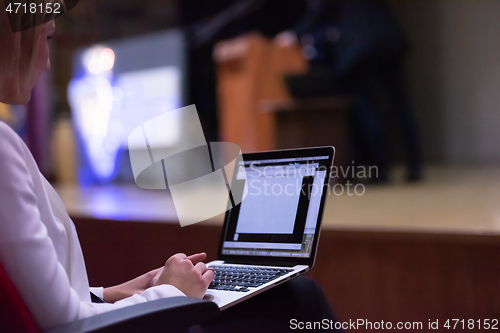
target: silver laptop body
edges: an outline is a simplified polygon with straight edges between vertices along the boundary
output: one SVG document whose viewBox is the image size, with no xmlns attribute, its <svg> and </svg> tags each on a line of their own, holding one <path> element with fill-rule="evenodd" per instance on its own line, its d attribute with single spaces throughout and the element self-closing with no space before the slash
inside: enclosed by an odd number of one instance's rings
<svg viewBox="0 0 500 333">
<path fill-rule="evenodd" d="M 244 154 L 243 159 L 236 167 L 232 180 L 244 184 L 244 198 L 241 203 L 226 212 L 218 253 L 218 260 L 210 262 L 206 265 L 214 269 L 215 277 L 204 297 L 213 301 L 223 310 L 306 272 L 313 268 L 320 233 L 320 229 L 335 151 L 334 147 L 315 147 Z"/>
</svg>

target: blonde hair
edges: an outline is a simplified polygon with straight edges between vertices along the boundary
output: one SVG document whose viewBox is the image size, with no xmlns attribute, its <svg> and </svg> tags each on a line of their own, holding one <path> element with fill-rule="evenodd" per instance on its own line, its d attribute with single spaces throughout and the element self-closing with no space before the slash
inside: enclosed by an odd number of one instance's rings
<svg viewBox="0 0 500 333">
<path fill-rule="evenodd" d="M 18 93 L 25 80 L 27 80 L 32 71 L 36 61 L 36 57 L 38 50 L 38 43 L 42 30 L 43 24 L 48 18 L 46 13 L 25 14 L 21 14 L 11 17 L 12 21 L 12 26 L 5 8 L 5 2 L 0 0 L 0 89 L 14 89 Z M 54 0 L 41 0 L 39 2 L 44 4 L 57 2 Z M 18 0 L 19 3 L 29 5 L 30 0 Z M 13 30 L 16 31 L 22 31 L 14 33 Z"/>
</svg>

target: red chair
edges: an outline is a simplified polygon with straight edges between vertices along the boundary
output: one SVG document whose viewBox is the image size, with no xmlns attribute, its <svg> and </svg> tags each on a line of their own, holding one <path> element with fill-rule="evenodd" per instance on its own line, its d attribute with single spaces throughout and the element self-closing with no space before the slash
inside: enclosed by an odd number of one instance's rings
<svg viewBox="0 0 500 333">
<path fill-rule="evenodd" d="M 2 265 L 0 262 L 0 302 L 1 306 L 0 315 L 0 332 L 15 332 L 38 333 L 37 327 L 29 311 L 23 301 L 16 288 L 10 279 Z"/>
<path fill-rule="evenodd" d="M 63 325 L 50 331 L 50 333 L 119 332 L 172 332 L 185 331 L 190 327 L 216 317 L 221 312 L 215 303 L 194 298 L 182 297 L 172 297 L 134 305 L 100 314 Z M 32 333 L 39 333 L 38 328 L 25 304 L 1 263 L 0 264 L 0 332 L 5 333 L 15 332 Z"/>
</svg>

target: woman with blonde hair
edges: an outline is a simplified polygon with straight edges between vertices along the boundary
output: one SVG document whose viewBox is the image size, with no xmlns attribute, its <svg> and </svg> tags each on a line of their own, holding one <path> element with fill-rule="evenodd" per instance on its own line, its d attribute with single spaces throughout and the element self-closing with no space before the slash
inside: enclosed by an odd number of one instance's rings
<svg viewBox="0 0 500 333">
<path fill-rule="evenodd" d="M 188 257 L 184 254 L 176 254 L 168 259 L 164 267 L 153 270 L 133 280 L 114 287 L 92 289 L 93 293 L 114 304 L 92 303 L 84 261 L 75 228 L 57 194 L 40 172 L 30 152 L 20 137 L 4 123 L 0 121 L 0 262 L 16 287 L 40 329 L 44 331 L 65 323 L 121 307 L 166 297 L 181 296 L 203 297 L 213 277 L 213 271 L 208 269 L 202 261 L 206 256 L 203 252 Z M 22 12 L 33 2 L 16 0 L 20 5 L 18 14 L 6 11 L 16 9 L 4 6 L 4 1 L 0 1 L 0 102 L 7 104 L 26 104 L 30 99 L 31 91 L 41 73 L 50 68 L 49 51 L 49 42 L 55 31 L 55 21 L 41 12 L 29 13 Z M 36 1 L 38 11 L 54 1 Z"/>
<path fill-rule="evenodd" d="M 30 152 L 20 137 L 4 123 L 0 121 L 0 262 L 17 289 L 40 329 L 44 331 L 69 322 L 121 307 L 166 297 L 179 296 L 203 297 L 215 273 L 204 265 L 205 252 L 189 256 L 179 253 L 169 258 L 163 267 L 153 270 L 120 285 L 107 288 L 89 288 L 84 260 L 75 228 L 56 192 L 40 172 Z M 276 332 L 289 331 L 291 320 L 318 321 L 323 319 L 335 324 L 336 319 L 320 289 L 310 278 L 300 277 L 224 311 L 221 317 L 200 327 L 205 332 L 252 332 L 259 331 Z M 48 43 L 55 31 L 54 19 L 41 13 L 21 15 L 8 17 L 4 1 L 0 1 L 0 103 L 11 104 L 24 104 L 30 100 L 31 89 L 42 72 L 50 68 Z M 47 4 L 56 4 L 49 0 L 36 0 L 38 8 L 47 8 Z M 92 303 L 90 291 L 103 299 L 107 303 Z M 22 7 L 34 1 L 16 0 Z"/>
</svg>

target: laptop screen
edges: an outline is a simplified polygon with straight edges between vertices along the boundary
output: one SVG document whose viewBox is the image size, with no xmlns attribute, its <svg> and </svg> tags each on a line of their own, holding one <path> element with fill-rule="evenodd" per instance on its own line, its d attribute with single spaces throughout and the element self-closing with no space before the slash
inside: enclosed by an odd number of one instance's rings
<svg viewBox="0 0 500 333">
<path fill-rule="evenodd" d="M 234 181 L 245 182 L 244 189 L 245 196 L 243 201 L 231 210 L 226 217 L 226 227 L 221 249 L 222 255 L 229 256 L 291 257 L 300 258 L 310 258 L 313 250 L 314 239 L 320 224 L 319 213 L 323 202 L 322 197 L 327 192 L 323 190 L 328 184 L 329 169 L 332 162 L 332 156 L 322 155 L 302 157 L 289 157 L 269 159 L 251 159 L 253 154 L 248 154 L 239 164 Z"/>
</svg>

